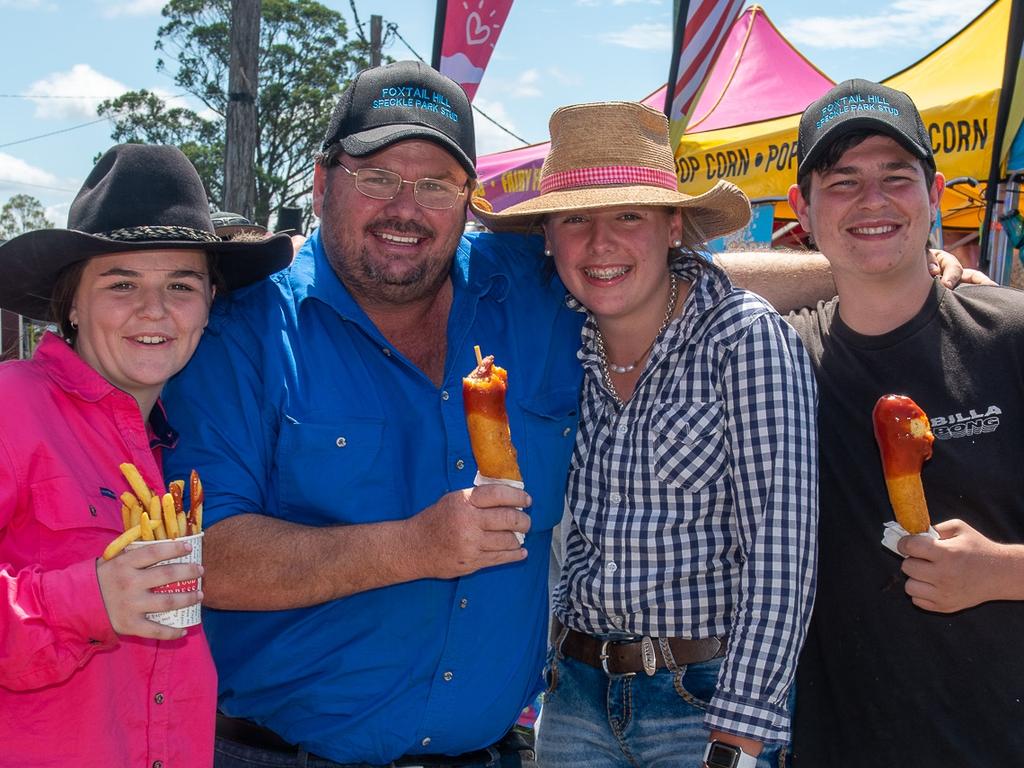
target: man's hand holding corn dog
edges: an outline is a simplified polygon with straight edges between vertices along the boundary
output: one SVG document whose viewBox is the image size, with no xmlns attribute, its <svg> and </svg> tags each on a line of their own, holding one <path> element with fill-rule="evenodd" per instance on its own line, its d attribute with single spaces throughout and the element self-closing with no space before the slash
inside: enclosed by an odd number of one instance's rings
<svg viewBox="0 0 1024 768">
<path fill-rule="evenodd" d="M 901 569 L 908 576 L 905 589 L 918 608 L 943 613 L 951 613 L 994 600 L 1024 600 L 1024 569 L 1019 564 L 1024 557 L 1024 546 L 998 543 L 988 538 L 961 519 L 951 519 L 934 524 L 940 539 L 918 536 L 906 536 L 898 542 L 899 551 L 906 556 Z"/>
<path fill-rule="evenodd" d="M 952 519 L 935 524 L 939 539 L 920 535 L 903 536 L 897 543 L 897 550 L 906 557 L 901 567 L 907 578 L 905 590 L 919 608 L 935 612 L 952 613 L 995 599 L 1020 599 L 1024 576 L 1015 565 L 1014 550 L 1024 551 L 1024 546 L 999 544 L 987 538 L 963 520 Z M 920 478 L 921 464 L 932 455 L 933 438 L 927 414 L 907 396 L 888 395 L 879 399 L 873 414 L 875 431 L 882 457 L 888 492 L 898 522 L 911 534 L 921 534 L 929 529 L 929 515 Z"/>
<path fill-rule="evenodd" d="M 521 510 L 531 504 L 529 496 L 522 489 L 522 480 L 511 436 L 505 404 L 508 382 L 507 371 L 494 364 L 493 356 L 482 357 L 479 347 L 474 347 L 478 364 L 463 380 L 463 399 L 472 451 L 479 468 L 477 483 L 473 488 L 451 492 L 410 520 L 411 550 L 416 551 L 423 567 L 435 578 L 456 578 L 484 568 L 520 561 L 528 555 L 521 543 L 530 526 L 530 517 Z"/>
<path fill-rule="evenodd" d="M 523 560 L 528 554 L 515 536 L 517 532 L 524 535 L 530 529 L 530 517 L 519 508 L 528 507 L 531 501 L 525 491 L 502 485 L 482 485 L 446 494 L 435 504 L 416 515 L 410 522 L 411 546 L 425 569 L 435 578 L 455 578 L 485 568 Z"/>
</svg>

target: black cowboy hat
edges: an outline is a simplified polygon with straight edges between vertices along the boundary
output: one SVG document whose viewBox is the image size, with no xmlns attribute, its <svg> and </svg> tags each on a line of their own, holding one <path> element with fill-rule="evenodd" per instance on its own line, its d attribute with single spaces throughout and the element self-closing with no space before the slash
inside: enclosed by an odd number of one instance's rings
<svg viewBox="0 0 1024 768">
<path fill-rule="evenodd" d="M 61 270 L 75 262 L 110 253 L 156 249 L 199 249 L 218 256 L 217 266 L 228 290 L 248 285 L 289 265 L 293 251 L 289 236 L 280 235 L 257 242 L 226 242 L 216 235 L 201 178 L 183 152 L 172 146 L 125 144 L 112 147 L 98 160 L 70 207 L 67 229 L 46 229 L 27 232 L 0 245 L 0 307 L 35 319 L 51 321 L 51 291 Z"/>
</svg>

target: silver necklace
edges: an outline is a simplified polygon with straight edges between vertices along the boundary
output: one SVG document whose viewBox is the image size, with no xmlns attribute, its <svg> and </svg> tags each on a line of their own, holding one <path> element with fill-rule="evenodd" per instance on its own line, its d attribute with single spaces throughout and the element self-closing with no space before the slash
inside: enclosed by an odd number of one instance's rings
<svg viewBox="0 0 1024 768">
<path fill-rule="evenodd" d="M 599 328 L 596 332 L 596 345 L 600 360 L 604 381 L 608 389 L 614 396 L 617 402 L 621 405 L 622 401 L 611 378 L 611 373 L 624 374 L 633 371 L 644 360 L 667 327 L 675 310 L 678 297 L 678 282 L 675 274 L 670 272 L 670 294 L 663 322 L 649 345 L 636 360 L 625 366 L 615 364 L 608 359 L 604 340 Z"/>
</svg>

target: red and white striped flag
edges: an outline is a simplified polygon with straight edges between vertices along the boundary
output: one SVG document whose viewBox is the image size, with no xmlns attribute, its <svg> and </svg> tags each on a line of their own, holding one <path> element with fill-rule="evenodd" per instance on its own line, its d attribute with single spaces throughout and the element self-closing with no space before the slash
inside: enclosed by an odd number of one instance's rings
<svg viewBox="0 0 1024 768">
<path fill-rule="evenodd" d="M 719 53 L 730 29 L 742 8 L 744 0 L 678 0 L 676 10 L 676 28 L 674 38 L 674 47 L 666 97 L 665 112 L 670 122 L 673 147 L 677 144 L 685 129 L 704 84 L 706 77 Z"/>
</svg>

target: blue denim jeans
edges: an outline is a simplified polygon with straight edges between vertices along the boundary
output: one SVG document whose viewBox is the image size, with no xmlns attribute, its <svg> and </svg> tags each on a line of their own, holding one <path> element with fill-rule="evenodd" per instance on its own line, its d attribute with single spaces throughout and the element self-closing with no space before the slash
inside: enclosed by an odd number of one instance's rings
<svg viewBox="0 0 1024 768">
<path fill-rule="evenodd" d="M 703 722 L 707 705 L 715 689 L 721 658 L 680 668 L 676 673 L 662 669 L 655 674 L 611 675 L 571 658 L 553 658 L 549 666 L 549 681 L 553 688 L 546 694 L 537 727 L 537 763 L 544 768 L 700 768 L 709 733 Z M 780 747 L 766 746 L 759 757 L 757 768 L 775 768 L 781 764 Z"/>
<path fill-rule="evenodd" d="M 217 737 L 215 745 L 214 768 L 335 768 L 338 764 L 313 757 L 302 751 L 292 754 L 262 749 L 241 744 Z"/>
</svg>

